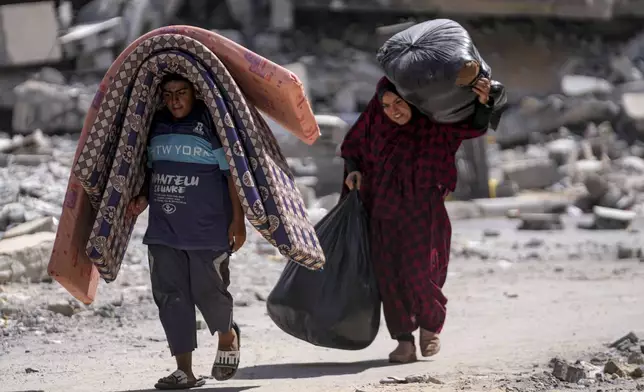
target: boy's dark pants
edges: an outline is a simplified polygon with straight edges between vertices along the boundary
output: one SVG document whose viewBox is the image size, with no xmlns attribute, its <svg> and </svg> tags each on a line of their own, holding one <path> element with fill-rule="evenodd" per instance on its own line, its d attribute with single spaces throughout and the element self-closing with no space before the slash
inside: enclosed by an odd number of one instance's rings
<svg viewBox="0 0 644 392">
<path fill-rule="evenodd" d="M 229 256 L 227 252 L 207 250 L 181 250 L 161 245 L 149 245 L 148 250 L 153 298 L 159 310 L 159 316 L 165 331 L 171 354 L 174 356 L 191 352 L 197 347 L 196 305 L 199 309 L 212 334 L 218 331 L 227 332 L 232 328 L 233 308 L 233 299 L 227 289 L 230 283 L 229 264 Z"/>
</svg>

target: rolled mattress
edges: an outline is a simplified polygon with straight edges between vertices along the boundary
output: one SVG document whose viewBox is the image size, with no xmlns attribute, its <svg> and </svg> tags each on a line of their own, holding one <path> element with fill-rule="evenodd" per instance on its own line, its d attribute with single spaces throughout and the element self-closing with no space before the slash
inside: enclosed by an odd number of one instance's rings
<svg viewBox="0 0 644 392">
<path fill-rule="evenodd" d="M 100 85 L 86 118 L 77 150 L 60 224 L 49 265 L 49 272 L 76 297 L 88 304 L 94 299 L 99 274 L 107 283 L 116 280 L 136 219 L 125 214 L 127 204 L 140 190 L 144 179 L 148 130 L 152 116 L 162 103 L 157 90 L 161 79 L 166 73 L 179 73 L 190 80 L 209 109 L 218 135 L 223 145 L 234 181 L 247 218 L 256 229 L 286 257 L 310 269 L 320 269 L 324 263 L 324 256 L 293 177 L 275 138 L 257 109 L 262 110 L 303 141 L 311 144 L 320 133 L 299 80 L 287 70 L 210 31 L 186 26 L 173 26 L 155 30 L 138 39 L 123 52 L 108 71 Z"/>
</svg>

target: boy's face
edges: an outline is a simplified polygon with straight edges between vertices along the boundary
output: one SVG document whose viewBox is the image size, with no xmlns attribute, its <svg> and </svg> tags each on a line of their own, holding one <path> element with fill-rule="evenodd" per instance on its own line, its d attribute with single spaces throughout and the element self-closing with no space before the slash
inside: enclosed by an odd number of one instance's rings
<svg viewBox="0 0 644 392">
<path fill-rule="evenodd" d="M 165 104 L 170 111 L 174 118 L 179 119 L 183 118 L 190 114 L 193 107 L 195 97 L 193 87 L 191 84 L 185 81 L 170 81 L 163 86 L 163 97 Z"/>
</svg>

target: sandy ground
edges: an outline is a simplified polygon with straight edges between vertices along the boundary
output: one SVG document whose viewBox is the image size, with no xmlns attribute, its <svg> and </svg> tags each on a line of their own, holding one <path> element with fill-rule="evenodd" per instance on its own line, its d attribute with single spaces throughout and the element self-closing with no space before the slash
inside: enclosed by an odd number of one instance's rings
<svg viewBox="0 0 644 392">
<path fill-rule="evenodd" d="M 495 390 L 514 380 L 519 384 L 515 390 L 535 390 L 535 384 L 520 382 L 545 371 L 550 357 L 560 356 L 574 360 L 585 353 L 604 350 L 604 345 L 632 331 L 644 336 L 644 263 L 634 259 L 616 260 L 616 243 L 636 244 L 641 235 L 637 232 L 586 232 L 575 229 L 570 222 L 564 232 L 518 232 L 514 223 L 501 220 L 479 220 L 454 222 L 453 258 L 445 291 L 449 299 L 447 323 L 443 335 L 443 351 L 434 358 L 407 365 L 390 366 L 385 360 L 394 343 L 389 338 L 383 323 L 378 339 L 367 349 L 354 352 L 318 348 L 290 337 L 279 330 L 268 317 L 262 299 L 277 278 L 282 267 L 280 263 L 263 259 L 252 264 L 241 254 L 235 262 L 233 285 L 245 285 L 245 290 L 234 293 L 237 299 L 236 319 L 241 325 L 243 337 L 242 367 L 235 380 L 223 383 L 210 379 L 201 391 L 234 392 L 250 390 L 272 392 L 285 391 L 330 392 Z M 124 270 L 140 271 L 138 279 L 121 277 L 116 283 L 101 286 L 97 303 L 72 317 L 56 315 L 16 334 L 4 336 L 0 353 L 0 391 L 149 391 L 157 379 L 173 369 L 173 359 L 169 356 L 162 329 L 146 286 L 145 265 Z M 23 307 L 38 309 L 44 304 L 67 299 L 67 293 L 55 284 L 4 286 L 5 296 L 23 299 Z M 199 330 L 200 347 L 195 354 L 195 373 L 208 375 L 215 354 L 216 340 L 204 330 Z M 381 385 L 379 380 L 391 376 L 403 377 L 416 374 L 429 374 L 442 381 L 442 385 L 416 384 L 392 386 Z M 117 295 L 124 296 L 116 308 L 106 304 Z M 495 236 L 482 234 L 492 228 Z"/>
</svg>

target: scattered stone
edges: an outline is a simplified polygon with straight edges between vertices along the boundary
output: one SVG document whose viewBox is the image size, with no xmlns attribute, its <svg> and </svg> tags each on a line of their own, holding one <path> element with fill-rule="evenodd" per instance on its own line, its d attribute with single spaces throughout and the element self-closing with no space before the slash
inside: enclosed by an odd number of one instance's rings
<svg viewBox="0 0 644 392">
<path fill-rule="evenodd" d="M 538 213 L 520 213 L 517 217 L 521 222 L 517 230 L 533 230 L 537 231 L 542 230 L 563 230 L 564 226 L 560 214 Z"/>
<path fill-rule="evenodd" d="M 617 258 L 621 260 L 624 259 L 629 259 L 642 257 L 642 253 L 641 248 L 635 248 L 627 246 L 623 244 L 618 244 L 617 249 Z"/>
<path fill-rule="evenodd" d="M 579 145 L 575 140 L 568 138 L 562 138 L 553 141 L 546 144 L 546 149 L 548 150 L 549 156 L 556 164 L 561 166 L 567 162 L 576 154 L 579 149 Z"/>
<path fill-rule="evenodd" d="M 444 384 L 442 381 L 428 374 L 421 374 L 423 375 L 419 375 L 407 376 L 405 379 L 406 383 L 413 384 L 433 384 L 440 385 Z"/>
<path fill-rule="evenodd" d="M 554 363 L 552 374 L 558 379 L 567 382 L 574 383 L 578 382 L 586 377 L 586 372 L 582 365 L 572 365 L 562 360 L 556 359 Z"/>
<path fill-rule="evenodd" d="M 548 158 L 536 158 L 532 159 L 526 159 L 518 161 L 509 162 L 502 167 L 502 171 L 504 172 L 504 176 L 517 185 L 521 189 L 544 189 L 556 183 L 561 177 L 556 166 L 555 162 Z"/>
<path fill-rule="evenodd" d="M 543 246 L 545 242 L 543 239 L 535 238 L 533 238 L 526 242 L 524 246 L 527 248 L 538 248 Z"/>
<path fill-rule="evenodd" d="M 55 233 L 57 229 L 58 223 L 57 219 L 52 217 L 44 217 L 23 223 L 15 226 L 5 232 L 3 238 L 5 239 L 43 232 L 50 232 Z"/>
<path fill-rule="evenodd" d="M 403 378 L 391 376 L 385 378 L 380 380 L 380 384 L 388 385 L 395 384 L 405 384 L 406 382 L 407 381 Z"/>
<path fill-rule="evenodd" d="M 640 352 L 634 352 L 629 355 L 628 359 L 628 363 L 631 364 L 640 365 L 644 365 L 644 354 Z"/>
<path fill-rule="evenodd" d="M 486 237 L 496 237 L 500 236 L 500 232 L 499 230 L 489 229 L 485 229 L 483 233 L 483 236 Z"/>
<path fill-rule="evenodd" d="M 639 339 L 637 335 L 633 332 L 629 332 L 628 334 L 617 340 L 610 345 L 611 348 L 615 348 L 621 351 L 627 350 L 632 346 L 638 343 Z"/>
<path fill-rule="evenodd" d="M 90 106 L 95 92 L 91 87 L 83 85 L 71 86 L 67 84 L 58 84 L 35 80 L 27 80 L 14 89 L 17 101 L 13 111 L 12 124 L 13 130 L 23 133 L 29 133 L 38 128 L 48 133 L 58 131 L 76 132 L 82 128 L 85 116 Z"/>
<path fill-rule="evenodd" d="M 389 385 L 394 384 L 432 384 L 441 385 L 445 383 L 432 376 L 423 374 L 424 375 L 418 375 L 408 376 L 404 378 L 392 376 L 380 380 L 381 384 Z"/>
<path fill-rule="evenodd" d="M 266 302 L 268 298 L 268 295 L 261 293 L 257 291 L 255 291 L 255 297 L 258 301 L 262 302 Z"/>
<path fill-rule="evenodd" d="M 599 353 L 593 357 L 590 361 L 590 363 L 596 366 L 604 365 L 610 358 L 609 358 L 608 354 L 604 353 Z"/>
<path fill-rule="evenodd" d="M 63 302 L 61 303 L 57 303 L 49 304 L 47 307 L 48 310 L 54 313 L 64 315 L 62 316 L 70 317 L 74 315 L 78 309 L 78 308 L 67 302 Z"/>
<path fill-rule="evenodd" d="M 605 364 L 604 369 L 604 373 L 611 375 L 615 375 L 619 377 L 625 377 L 630 374 L 631 370 L 628 369 L 625 364 L 619 363 L 616 359 L 611 359 Z"/>
<path fill-rule="evenodd" d="M 561 82 L 562 91 L 569 96 L 582 96 L 594 93 L 600 93 L 608 94 L 612 92 L 614 87 L 611 83 L 600 78 L 582 75 L 564 75 Z"/>
<path fill-rule="evenodd" d="M 0 284 L 10 282 L 16 282 L 24 278 L 32 282 L 39 282 L 47 276 L 46 270 L 55 237 L 55 233 L 49 232 L 40 232 L 42 233 L 31 234 L 0 240 Z"/>
<path fill-rule="evenodd" d="M 583 229 L 596 230 L 624 230 L 628 228 L 632 221 L 636 217 L 637 213 L 633 211 L 626 211 L 610 208 L 595 206 L 593 209 L 594 217 L 594 221 L 588 224 L 584 223 L 580 223 L 578 227 Z"/>
<path fill-rule="evenodd" d="M 94 314 L 99 316 L 103 318 L 117 318 L 115 306 L 111 304 L 107 304 L 102 306 L 94 311 Z"/>
<path fill-rule="evenodd" d="M 10 227 L 13 224 L 17 224 L 24 223 L 26 219 L 26 210 L 24 205 L 20 203 L 10 203 L 3 206 L 0 210 L 0 231 L 3 231 Z"/>
</svg>

